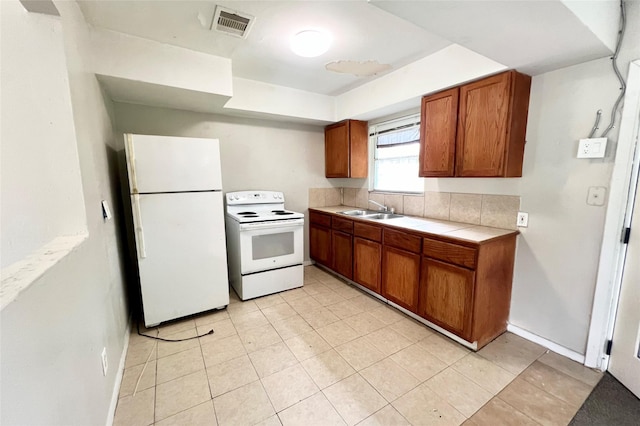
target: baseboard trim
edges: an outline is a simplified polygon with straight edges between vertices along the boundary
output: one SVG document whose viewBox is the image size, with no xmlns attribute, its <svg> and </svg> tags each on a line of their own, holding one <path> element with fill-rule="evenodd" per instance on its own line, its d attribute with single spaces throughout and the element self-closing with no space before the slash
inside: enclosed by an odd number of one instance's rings
<svg viewBox="0 0 640 426">
<path fill-rule="evenodd" d="M 315 264 L 315 262 L 311 260 L 305 260 L 307 261 L 303 261 L 303 266 L 310 266 Z"/>
<path fill-rule="evenodd" d="M 114 421 L 115 415 L 115 411 L 117 406 L 119 393 L 122 381 L 125 364 L 126 356 L 128 349 L 129 341 L 131 330 L 131 321 L 127 321 L 127 327 L 125 333 L 123 349 L 117 371 L 110 405 L 108 413 L 108 417 L 106 422 L 106 426 L 112 426 Z"/>
<path fill-rule="evenodd" d="M 542 337 L 509 323 L 507 326 L 507 331 L 517 335 L 547 348 L 552 351 L 582 364 L 585 362 L 585 356 Z"/>
</svg>

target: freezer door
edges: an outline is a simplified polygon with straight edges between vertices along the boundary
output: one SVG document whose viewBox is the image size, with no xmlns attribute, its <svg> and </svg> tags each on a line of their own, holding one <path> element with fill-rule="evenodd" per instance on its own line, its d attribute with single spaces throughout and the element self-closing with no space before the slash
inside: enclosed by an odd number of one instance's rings
<svg viewBox="0 0 640 426">
<path fill-rule="evenodd" d="M 125 134 L 125 147 L 127 158 L 127 166 L 131 193 L 183 192 L 187 191 L 222 190 L 219 145 L 219 141 L 215 139 L 206 139 Z"/>
<path fill-rule="evenodd" d="M 132 194 L 132 203 L 145 324 L 149 326 L 165 321 L 228 305 L 229 295 L 222 192 L 196 192 L 190 193 Z"/>
</svg>

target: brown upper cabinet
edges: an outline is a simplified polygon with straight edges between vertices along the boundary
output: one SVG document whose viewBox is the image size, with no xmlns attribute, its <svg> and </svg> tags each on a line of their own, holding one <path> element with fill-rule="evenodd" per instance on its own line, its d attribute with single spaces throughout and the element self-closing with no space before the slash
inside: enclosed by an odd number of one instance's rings
<svg viewBox="0 0 640 426">
<path fill-rule="evenodd" d="M 421 177 L 447 177 L 454 176 L 454 172 L 458 102 L 460 89 L 456 87 L 433 95 L 423 97 L 421 106 L 420 147 L 419 160 Z"/>
<path fill-rule="evenodd" d="M 327 178 L 366 178 L 368 173 L 368 126 L 366 121 L 346 120 L 341 122 L 330 125 L 325 128 L 325 174 Z"/>
<path fill-rule="evenodd" d="M 512 70 L 503 73 L 424 97 L 422 101 L 421 117 L 420 176 L 425 177 L 522 177 L 522 168 L 531 79 L 531 77 Z"/>
</svg>

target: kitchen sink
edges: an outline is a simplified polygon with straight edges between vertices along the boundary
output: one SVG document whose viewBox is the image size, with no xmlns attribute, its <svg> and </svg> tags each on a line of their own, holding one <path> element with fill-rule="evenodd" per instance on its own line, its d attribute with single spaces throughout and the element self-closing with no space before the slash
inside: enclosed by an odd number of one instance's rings
<svg viewBox="0 0 640 426">
<path fill-rule="evenodd" d="M 405 217 L 403 215 L 391 213 L 376 213 L 374 214 L 370 214 L 363 216 L 364 219 L 381 220 L 385 220 L 399 218 Z"/>
<path fill-rule="evenodd" d="M 349 216 L 359 217 L 363 219 L 380 220 L 385 220 L 404 217 L 403 215 L 392 213 L 383 212 L 371 210 L 358 209 L 349 210 L 338 212 L 339 214 L 343 214 Z"/>
<path fill-rule="evenodd" d="M 338 212 L 341 214 L 352 216 L 364 217 L 364 216 L 373 214 L 377 213 L 377 212 L 369 210 L 355 209 L 354 210 L 350 210 Z"/>
</svg>

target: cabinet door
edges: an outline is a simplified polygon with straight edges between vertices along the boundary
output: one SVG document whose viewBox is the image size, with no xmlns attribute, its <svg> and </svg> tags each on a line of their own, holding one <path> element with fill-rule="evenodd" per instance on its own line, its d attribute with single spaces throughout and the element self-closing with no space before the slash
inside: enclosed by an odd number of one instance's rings
<svg viewBox="0 0 640 426">
<path fill-rule="evenodd" d="M 350 279 L 352 278 L 353 257 L 352 236 L 346 233 L 333 230 L 332 233 L 332 260 L 333 264 L 332 269 L 336 272 Z"/>
<path fill-rule="evenodd" d="M 423 97 L 422 101 L 421 114 L 419 168 L 419 177 L 454 176 L 455 153 L 459 89 L 458 87 L 429 96 Z"/>
<path fill-rule="evenodd" d="M 312 224 L 310 227 L 310 257 L 317 262 L 330 268 L 332 267 L 331 258 L 331 229 L 316 226 Z"/>
<path fill-rule="evenodd" d="M 329 126 L 325 130 L 325 175 L 329 178 L 349 177 L 349 129 L 348 122 L 346 121 Z"/>
<path fill-rule="evenodd" d="M 356 237 L 353 239 L 353 251 L 354 261 L 353 280 L 362 285 L 379 294 L 381 293 L 381 271 L 382 249 L 380 243 Z"/>
<path fill-rule="evenodd" d="M 368 174 L 368 142 L 369 138 L 368 133 L 368 123 L 365 121 L 349 120 L 349 177 L 354 178 L 366 178 Z"/>
<path fill-rule="evenodd" d="M 474 280 L 474 272 L 470 270 L 449 264 L 433 260 L 425 257 L 422 261 L 422 265 L 418 314 L 435 324 L 440 326 L 470 342 Z"/>
<path fill-rule="evenodd" d="M 382 293 L 384 297 L 413 312 L 417 312 L 418 302 L 418 294 L 420 263 L 420 255 L 403 250 L 387 246 L 383 246 Z"/>
<path fill-rule="evenodd" d="M 504 176 L 504 171 L 507 145 L 508 121 L 510 102 L 510 89 L 511 73 L 504 73 L 465 85 L 460 88 L 460 101 L 457 135 L 456 156 L 456 176 Z"/>
</svg>

